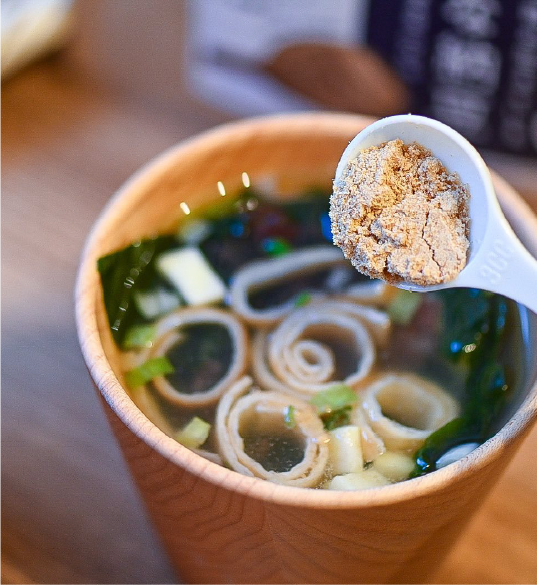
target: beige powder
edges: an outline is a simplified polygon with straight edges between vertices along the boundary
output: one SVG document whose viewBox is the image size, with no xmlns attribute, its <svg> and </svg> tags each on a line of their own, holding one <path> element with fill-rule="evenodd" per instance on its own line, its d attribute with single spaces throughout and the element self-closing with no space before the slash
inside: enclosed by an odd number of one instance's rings
<svg viewBox="0 0 537 585">
<path fill-rule="evenodd" d="M 450 173 L 430 151 L 417 143 L 407 144 L 399 139 L 362 150 L 356 159 L 349 162 L 340 179 L 335 181 L 330 203 L 330 213 L 333 241 L 360 272 L 395 284 L 403 281 L 419 285 L 431 285 L 453 280 L 466 264 L 468 246 L 468 208 L 469 194 L 456 173 Z"/>
</svg>

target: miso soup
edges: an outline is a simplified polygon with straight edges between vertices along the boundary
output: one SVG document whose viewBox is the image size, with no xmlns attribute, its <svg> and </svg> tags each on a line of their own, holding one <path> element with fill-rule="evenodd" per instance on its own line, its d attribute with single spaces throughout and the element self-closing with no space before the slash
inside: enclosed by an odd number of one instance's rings
<svg viewBox="0 0 537 585">
<path fill-rule="evenodd" d="M 99 260 L 105 305 L 114 339 L 122 353 L 124 382 L 134 402 L 156 426 L 186 447 L 237 472 L 290 486 L 350 490 L 381 486 L 431 472 L 467 454 L 494 434 L 502 423 L 507 406 L 524 373 L 520 357 L 522 308 L 498 295 L 468 288 L 423 294 L 406 292 L 360 275 L 333 244 L 328 214 L 329 194 L 314 189 L 290 199 L 248 188 L 213 205 L 184 215 L 175 232 L 136 242 Z"/>
</svg>

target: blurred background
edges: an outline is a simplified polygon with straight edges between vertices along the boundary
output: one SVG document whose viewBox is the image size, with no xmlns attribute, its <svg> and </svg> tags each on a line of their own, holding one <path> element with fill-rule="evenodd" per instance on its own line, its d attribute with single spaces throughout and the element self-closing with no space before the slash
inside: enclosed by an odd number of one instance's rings
<svg viewBox="0 0 537 585">
<path fill-rule="evenodd" d="M 7 583 L 172 583 L 176 580 L 158 543 L 109 430 L 80 355 L 75 332 L 72 295 L 78 259 L 86 235 L 106 201 L 136 169 L 168 146 L 214 125 L 248 115 L 307 109 L 332 109 L 379 116 L 412 111 L 438 118 L 462 132 L 479 148 L 491 166 L 511 182 L 537 211 L 537 0 L 249 0 L 2 0 L 2 333 L 2 582 Z M 435 578 L 437 583 L 535 583 L 537 579 L 537 470 L 534 464 L 537 436 L 534 430 Z"/>
</svg>

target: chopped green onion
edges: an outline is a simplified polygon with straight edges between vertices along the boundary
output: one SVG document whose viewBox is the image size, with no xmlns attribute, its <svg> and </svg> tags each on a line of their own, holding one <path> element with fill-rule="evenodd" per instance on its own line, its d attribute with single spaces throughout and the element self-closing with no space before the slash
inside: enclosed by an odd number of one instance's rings
<svg viewBox="0 0 537 585">
<path fill-rule="evenodd" d="M 339 409 L 334 410 L 328 413 L 324 413 L 319 416 L 323 422 L 324 428 L 329 431 L 339 427 L 349 425 L 351 421 L 350 420 L 351 406 L 346 406 Z"/>
<path fill-rule="evenodd" d="M 133 349 L 147 347 L 151 347 L 154 338 L 156 329 L 154 324 L 145 324 L 143 325 L 135 325 L 128 329 L 123 340 L 123 347 L 126 349 Z"/>
<path fill-rule="evenodd" d="M 190 421 L 183 429 L 176 434 L 176 440 L 187 448 L 197 448 L 201 447 L 208 437 L 210 432 L 211 426 L 210 424 L 199 417 L 195 416 Z"/>
<path fill-rule="evenodd" d="M 387 311 L 392 321 L 398 325 L 408 325 L 414 317 L 423 299 L 422 294 L 404 290 L 399 290 L 395 297 L 387 307 Z"/>
<path fill-rule="evenodd" d="M 289 405 L 286 409 L 284 415 L 284 422 L 287 427 L 291 429 L 295 427 L 296 426 L 295 413 L 295 408 L 293 405 Z"/>
<path fill-rule="evenodd" d="M 348 386 L 344 384 L 338 384 L 324 391 L 318 392 L 309 402 L 316 407 L 319 414 L 332 413 L 330 412 L 351 406 L 357 401 L 356 393 Z"/>
<path fill-rule="evenodd" d="M 166 356 L 154 358 L 148 360 L 138 367 L 126 373 L 126 380 L 130 387 L 135 388 L 143 385 L 157 377 L 172 373 L 174 372 L 174 368 Z"/>
<path fill-rule="evenodd" d="M 325 391 L 317 393 L 310 401 L 317 409 L 319 416 L 323 423 L 325 429 L 329 431 L 342 426 L 350 424 L 350 416 L 353 404 L 357 402 L 357 397 L 354 391 L 348 385 L 340 384 L 332 387 Z"/>
<path fill-rule="evenodd" d="M 312 298 L 311 294 L 306 292 L 302 292 L 295 298 L 294 305 L 296 307 L 302 307 L 307 305 L 311 302 Z"/>
</svg>

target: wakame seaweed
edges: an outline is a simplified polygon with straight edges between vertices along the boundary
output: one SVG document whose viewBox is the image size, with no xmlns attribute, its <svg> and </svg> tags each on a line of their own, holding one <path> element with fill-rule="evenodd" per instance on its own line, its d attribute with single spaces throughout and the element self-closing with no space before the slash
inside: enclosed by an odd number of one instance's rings
<svg viewBox="0 0 537 585">
<path fill-rule="evenodd" d="M 153 288 L 158 284 L 168 288 L 166 282 L 156 273 L 154 260 L 159 253 L 177 245 L 177 240 L 172 236 L 166 235 L 150 239 L 141 240 L 123 249 L 99 258 L 97 265 L 101 278 L 105 306 L 114 339 L 118 345 L 122 347 L 126 332 L 130 326 L 147 321 L 139 312 L 133 299 L 133 294 L 137 291 Z"/>
<path fill-rule="evenodd" d="M 493 435 L 495 423 L 509 396 L 509 391 L 501 349 L 506 330 L 507 302 L 503 297 L 488 292 L 475 289 L 453 289 L 442 292 L 444 324 L 441 345 L 444 355 L 466 371 L 466 379 L 463 411 L 460 417 L 451 421 L 430 435 L 421 449 L 415 454 L 416 466 L 412 478 L 436 470 L 436 463 L 441 456 L 451 448 L 463 443 L 472 442 L 482 443 Z"/>
<path fill-rule="evenodd" d="M 200 243 L 200 248 L 218 274 L 228 283 L 234 272 L 247 261 L 289 251 L 299 246 L 326 242 L 323 225 L 323 218 L 328 212 L 328 193 L 323 191 L 312 189 L 297 201 L 272 203 L 264 200 L 250 187 L 241 191 L 236 198 L 221 199 L 207 208 L 194 212 L 192 216 L 208 219 L 211 224 L 210 235 Z M 156 272 L 154 260 L 159 253 L 180 244 L 174 236 L 166 235 L 140 241 L 100 258 L 97 262 L 103 288 L 105 306 L 115 342 L 122 347 L 126 332 L 132 325 L 148 322 L 138 309 L 133 299 L 136 291 L 154 290 L 158 286 L 165 289 L 172 290 L 167 282 Z"/>
<path fill-rule="evenodd" d="M 181 336 L 177 343 L 168 350 L 167 356 L 175 366 L 175 371 L 167 377 L 169 382 L 183 393 L 200 393 L 208 390 L 224 377 L 233 358 L 233 342 L 226 328 L 218 324 L 203 323 L 181 327 Z"/>
<path fill-rule="evenodd" d="M 115 341 L 123 351 L 139 351 L 141 364 L 124 374 L 133 394 L 143 389 L 170 426 L 170 435 L 186 446 L 217 452 L 219 438 L 211 429 L 218 407 L 213 403 L 194 409 L 180 407 L 170 396 L 170 391 L 183 396 L 205 393 L 226 378 L 234 385 L 232 367 L 234 352 L 240 350 L 229 330 L 217 321 L 178 324 L 171 336 L 156 325 L 169 310 L 207 311 L 193 299 L 190 308 L 181 294 L 184 280 L 171 278 L 168 282 L 158 268 L 161 253 L 186 246 L 202 253 L 200 271 L 186 269 L 189 284 L 207 269 L 215 271 L 225 284 L 213 305 L 242 321 L 229 290 L 236 272 L 251 260 L 271 259 L 308 246 L 328 246 L 332 240 L 328 192 L 314 189 L 296 199 L 265 196 L 250 187 L 235 193 L 230 193 L 206 206 L 193 207 L 177 225 L 177 234 L 142 240 L 98 260 L 106 309 Z M 399 290 L 386 309 L 394 326 L 390 344 L 378 352 L 379 374 L 400 370 L 435 380 L 461 403 L 459 416 L 431 434 L 414 456 L 413 478 L 437 469 L 439 459 L 451 448 L 467 443 L 483 443 L 500 427 L 506 402 L 511 399 L 511 381 L 516 379 L 510 346 L 511 332 L 506 330 L 508 302 L 501 297 L 475 289 L 460 289 L 422 295 Z M 364 351 L 360 343 L 350 343 L 345 328 L 307 323 L 298 340 L 311 340 L 327 348 L 333 367 L 326 390 L 315 393 L 311 401 L 326 432 L 355 423 L 352 413 L 361 394 L 341 381 L 354 375 L 358 355 L 363 357 Z M 263 422 L 264 408 L 257 409 L 253 420 L 249 412 L 240 423 L 244 453 L 270 472 L 287 473 L 305 459 L 308 438 L 304 437 L 298 405 L 283 399 L 283 417 L 276 426 L 268 408 L 269 425 Z M 348 265 L 321 266 L 283 277 L 277 283 L 245 292 L 254 311 L 288 303 L 290 312 L 307 305 L 314 311 L 316 296 L 337 302 L 349 285 L 369 279 Z M 262 359 L 277 381 L 281 376 L 263 356 L 246 356 L 245 372 L 255 380 L 256 368 L 251 359 Z M 312 365 L 317 364 L 315 354 L 306 349 L 302 357 Z M 163 393 L 162 376 L 173 389 Z M 166 344 L 165 355 L 158 355 L 163 340 Z M 255 327 L 244 323 L 240 326 L 253 333 Z M 389 418 L 389 404 L 382 413 Z M 223 462 L 232 470 L 233 463 Z M 319 383 L 312 375 L 312 384 Z"/>
<path fill-rule="evenodd" d="M 212 266 L 228 284 L 233 274 L 243 265 L 250 260 L 284 254 L 298 247 L 331 242 L 331 234 L 326 231 L 326 220 L 329 224 L 328 212 L 329 202 L 328 192 L 318 189 L 312 189 L 296 200 L 274 202 L 264 200 L 252 187 L 243 190 L 233 202 L 220 209 L 220 214 L 213 214 L 208 216 L 211 222 L 211 232 L 209 237 L 200 242 L 200 247 Z"/>
</svg>

